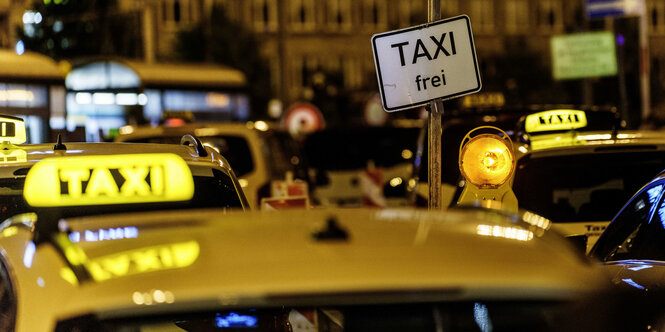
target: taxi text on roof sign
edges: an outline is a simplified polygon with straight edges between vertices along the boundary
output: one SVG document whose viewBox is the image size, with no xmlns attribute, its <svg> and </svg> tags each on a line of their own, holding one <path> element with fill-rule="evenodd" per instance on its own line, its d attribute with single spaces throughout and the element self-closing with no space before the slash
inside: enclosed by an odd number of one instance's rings
<svg viewBox="0 0 665 332">
<path fill-rule="evenodd" d="M 587 127 L 587 121 L 585 112 L 580 110 L 551 110 L 528 115 L 525 120 L 525 126 L 524 128 L 527 133 L 542 132 L 547 131 L 570 130 Z"/>
<path fill-rule="evenodd" d="M 469 17 L 464 15 L 409 28 L 377 34 L 372 37 L 372 43 L 379 88 L 384 109 L 388 111 L 396 111 L 421 105 L 436 99 L 449 99 L 479 91 L 481 87 L 480 77 Z"/>
<path fill-rule="evenodd" d="M 186 201 L 193 197 L 194 185 L 190 169 L 183 159 L 173 154 L 163 153 L 161 154 L 141 154 L 61 157 L 47 158 L 35 164 L 27 174 L 24 189 L 24 196 L 28 204 L 37 207 L 100 205 Z"/>
</svg>

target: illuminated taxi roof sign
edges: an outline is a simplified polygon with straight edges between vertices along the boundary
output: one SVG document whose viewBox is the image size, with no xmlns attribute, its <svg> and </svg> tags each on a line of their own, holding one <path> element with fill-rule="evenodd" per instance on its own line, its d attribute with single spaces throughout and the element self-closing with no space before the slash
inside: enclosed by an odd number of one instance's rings
<svg viewBox="0 0 665 332">
<path fill-rule="evenodd" d="M 21 144 L 26 142 L 26 130 L 24 120 L 20 118 L 4 115 L 0 115 L 0 142 L 3 144 L 11 143 L 12 144 Z"/>
<path fill-rule="evenodd" d="M 127 204 L 184 201 L 191 199 L 194 193 L 194 185 L 191 172 L 184 160 L 175 154 L 165 153 L 156 154 L 134 154 L 118 155 L 61 157 L 47 158 L 35 164 L 27 174 L 24 189 L 24 197 L 27 203 L 35 207 L 50 207 Z"/>
<path fill-rule="evenodd" d="M 524 128 L 527 133 L 554 131 L 564 131 L 587 127 L 587 123 L 586 112 L 579 110 L 574 110 L 560 109 L 541 112 L 528 115 L 525 120 L 525 126 Z"/>
</svg>

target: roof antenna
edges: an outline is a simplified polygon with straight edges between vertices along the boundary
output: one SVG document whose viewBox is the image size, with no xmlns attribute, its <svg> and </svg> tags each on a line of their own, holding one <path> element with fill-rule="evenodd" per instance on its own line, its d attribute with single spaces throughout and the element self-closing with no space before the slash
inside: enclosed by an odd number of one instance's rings
<svg viewBox="0 0 665 332">
<path fill-rule="evenodd" d="M 314 239 L 320 241 L 336 241 L 334 240 L 346 241 L 349 239 L 349 235 L 347 231 L 340 226 L 336 217 L 335 216 L 331 216 L 327 218 L 325 228 L 312 234 Z"/>
<path fill-rule="evenodd" d="M 58 133 L 57 141 L 53 148 L 54 151 L 61 150 L 67 150 L 67 147 L 63 144 L 62 143 L 61 135 L 59 134 Z"/>
</svg>

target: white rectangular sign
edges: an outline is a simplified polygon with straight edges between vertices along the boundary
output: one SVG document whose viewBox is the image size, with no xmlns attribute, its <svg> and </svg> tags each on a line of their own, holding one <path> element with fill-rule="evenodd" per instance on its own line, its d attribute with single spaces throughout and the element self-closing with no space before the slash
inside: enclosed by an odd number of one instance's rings
<svg viewBox="0 0 665 332">
<path fill-rule="evenodd" d="M 372 35 L 372 43 L 379 88 L 384 109 L 389 112 L 396 111 L 423 105 L 435 99 L 449 99 L 477 92 L 482 89 L 469 17 L 463 15 L 414 27 Z"/>
</svg>

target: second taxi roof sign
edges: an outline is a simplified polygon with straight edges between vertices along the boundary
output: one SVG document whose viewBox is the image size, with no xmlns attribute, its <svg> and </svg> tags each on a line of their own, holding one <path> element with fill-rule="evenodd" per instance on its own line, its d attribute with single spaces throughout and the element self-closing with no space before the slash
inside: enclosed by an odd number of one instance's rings
<svg viewBox="0 0 665 332">
<path fill-rule="evenodd" d="M 482 88 L 469 17 L 463 15 L 404 29 L 377 34 L 372 37 L 372 44 L 381 98 L 385 111 L 392 112 L 423 105 L 435 99 L 449 99 L 477 92 Z"/>
</svg>

